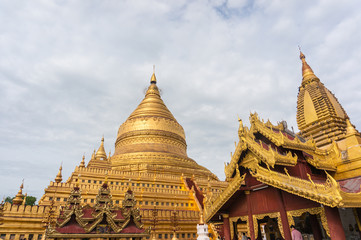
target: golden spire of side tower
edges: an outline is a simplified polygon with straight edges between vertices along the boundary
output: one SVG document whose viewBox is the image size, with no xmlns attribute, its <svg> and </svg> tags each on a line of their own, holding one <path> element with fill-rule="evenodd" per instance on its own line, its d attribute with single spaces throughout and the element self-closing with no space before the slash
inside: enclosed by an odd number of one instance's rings
<svg viewBox="0 0 361 240">
<path fill-rule="evenodd" d="M 319 80 L 314 73 L 312 69 L 308 64 L 305 59 L 306 58 L 304 54 L 300 51 L 300 58 L 302 62 L 302 78 L 303 76 L 302 84 L 305 84 L 310 81 L 315 80 Z"/>
<path fill-rule="evenodd" d="M 59 169 L 59 171 L 55 179 L 55 182 L 60 183 L 62 180 L 62 163 Z"/>
<path fill-rule="evenodd" d="M 13 200 L 13 204 L 16 205 L 20 205 L 22 204 L 24 195 L 22 194 L 22 190 L 24 186 L 24 180 L 22 180 L 22 183 L 19 190 L 17 194 Z"/>
<path fill-rule="evenodd" d="M 297 104 L 297 123 L 303 137 L 308 139 L 312 137 L 319 148 L 331 144 L 332 140 L 338 140 L 344 137 L 346 130 L 346 120 L 348 117 L 346 113 L 332 92 L 326 88 L 316 75 L 308 64 L 305 59 L 305 55 L 300 50 L 300 58 L 302 62 L 302 83 L 299 89 Z"/>
</svg>

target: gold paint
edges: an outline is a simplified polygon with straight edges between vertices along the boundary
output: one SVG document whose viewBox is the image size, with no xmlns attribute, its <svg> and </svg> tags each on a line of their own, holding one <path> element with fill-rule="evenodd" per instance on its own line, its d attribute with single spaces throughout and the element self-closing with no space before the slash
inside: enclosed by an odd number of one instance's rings
<svg viewBox="0 0 361 240">
<path fill-rule="evenodd" d="M 313 102 L 309 93 L 306 89 L 305 91 L 304 98 L 304 114 L 305 122 L 306 124 L 310 124 L 317 120 L 318 119 L 317 114 L 315 108 L 313 104 Z"/>
<path fill-rule="evenodd" d="M 55 179 L 55 182 L 60 183 L 62 180 L 62 164 L 59 169 L 59 171 Z"/>
<path fill-rule="evenodd" d="M 282 224 L 280 214 L 279 212 L 274 212 L 272 213 L 267 213 L 263 214 L 253 215 L 253 219 L 254 231 L 255 236 L 258 236 L 258 220 L 262 220 L 264 217 L 275 218 L 276 218 L 278 223 L 278 227 L 283 238 L 284 238 L 284 233 Z"/>
<path fill-rule="evenodd" d="M 330 233 L 325 212 L 323 207 L 317 207 L 315 208 L 299 209 L 297 210 L 287 211 L 287 214 L 289 226 L 294 225 L 294 217 L 300 217 L 302 214 L 307 213 L 314 215 L 318 215 L 320 216 L 322 225 L 326 232 L 329 237 L 330 237 Z"/>
<path fill-rule="evenodd" d="M 235 232 L 234 228 L 233 223 L 237 222 L 238 220 L 239 219 L 244 222 L 245 220 L 247 227 L 247 235 L 250 236 L 250 232 L 249 219 L 248 215 L 244 215 L 246 216 L 242 216 L 234 217 L 230 218 L 230 225 L 231 235 L 231 239 L 233 239 L 234 233 Z"/>
</svg>

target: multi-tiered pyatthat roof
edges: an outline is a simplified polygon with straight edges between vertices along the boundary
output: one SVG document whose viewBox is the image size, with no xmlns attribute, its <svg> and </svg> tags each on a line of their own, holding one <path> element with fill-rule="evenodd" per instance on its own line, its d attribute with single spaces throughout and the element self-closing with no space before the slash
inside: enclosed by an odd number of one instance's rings
<svg viewBox="0 0 361 240">
<path fill-rule="evenodd" d="M 297 105 L 297 123 L 302 135 L 306 138 L 313 138 L 318 147 L 322 147 L 330 144 L 332 140 L 338 140 L 342 138 L 346 131 L 346 121 L 348 117 L 346 113 L 332 92 L 328 90 L 314 73 L 310 66 L 306 62 L 304 53 L 300 52 L 300 58 L 302 61 L 302 75 L 303 77 L 301 86 L 299 87 L 299 91 Z"/>
<path fill-rule="evenodd" d="M 113 169 L 127 171 L 152 172 L 163 172 L 178 175 L 184 174 L 189 175 L 194 174 L 196 177 L 217 179 L 217 177 L 207 169 L 199 165 L 192 159 L 187 156 L 187 146 L 183 127 L 180 125 L 166 106 L 161 98 L 155 74 L 153 73 L 149 87 L 143 100 L 123 124 L 119 128 L 115 145 L 115 153 L 111 158 L 111 162 Z"/>
</svg>

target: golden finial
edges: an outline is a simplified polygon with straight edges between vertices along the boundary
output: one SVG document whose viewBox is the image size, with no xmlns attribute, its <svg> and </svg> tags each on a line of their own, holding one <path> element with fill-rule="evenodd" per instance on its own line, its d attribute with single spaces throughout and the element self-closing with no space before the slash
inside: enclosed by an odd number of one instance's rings
<svg viewBox="0 0 361 240">
<path fill-rule="evenodd" d="M 24 180 L 23 178 L 22 183 L 19 190 L 17 194 L 13 200 L 13 204 L 16 205 L 21 205 L 23 201 L 23 196 L 22 191 L 24 184 Z"/>
<path fill-rule="evenodd" d="M 303 81 L 306 80 L 310 79 L 317 78 L 314 74 L 313 70 L 311 68 L 308 64 L 305 59 L 306 58 L 304 54 L 302 52 L 299 46 L 300 52 L 300 58 L 302 62 L 302 73 Z"/>
<path fill-rule="evenodd" d="M 95 159 L 107 160 L 107 156 L 104 148 L 104 135 L 101 140 L 101 144 L 95 155 Z"/>
<path fill-rule="evenodd" d="M 155 65 L 153 65 L 153 73 L 151 77 L 151 84 L 156 84 L 156 83 L 157 79 L 156 81 L 155 70 Z"/>
<path fill-rule="evenodd" d="M 82 160 L 79 166 L 80 167 L 85 167 L 85 154 L 83 154 Z"/>
<path fill-rule="evenodd" d="M 204 223 L 204 221 L 203 210 L 204 212 L 203 208 L 200 212 L 200 225 L 203 225 Z"/>
<path fill-rule="evenodd" d="M 62 164 L 61 162 L 61 166 L 60 166 L 58 174 L 56 175 L 55 182 L 60 183 L 62 180 Z"/>
</svg>

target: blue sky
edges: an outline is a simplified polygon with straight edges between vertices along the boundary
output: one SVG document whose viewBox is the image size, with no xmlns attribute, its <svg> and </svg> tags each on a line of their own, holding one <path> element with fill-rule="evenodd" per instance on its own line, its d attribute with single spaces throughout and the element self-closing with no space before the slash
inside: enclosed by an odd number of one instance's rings
<svg viewBox="0 0 361 240">
<path fill-rule="evenodd" d="M 361 126 L 361 74 L 359 70 L 361 61 L 361 3 L 357 1 L 245 1 L 114 1 L 0 1 L 0 145 L 1 181 L 0 192 L 3 196 L 15 195 L 21 182 L 25 177 L 25 190 L 30 195 L 41 196 L 44 189 L 55 177 L 62 161 L 65 180 L 80 162 L 83 154 L 88 162 L 93 150 L 97 149 L 104 133 L 106 152 L 113 151 L 117 130 L 144 97 L 144 89 L 148 86 L 154 63 L 163 100 L 185 130 L 188 146 L 188 155 L 223 179 L 224 162 L 228 162 L 237 140 L 238 116 L 248 125 L 249 112 L 257 111 L 262 118 L 275 122 L 285 120 L 296 129 L 296 105 L 298 89 L 302 79 L 298 45 L 302 47 L 308 62 L 322 82 L 334 93 L 358 130 Z"/>
</svg>

